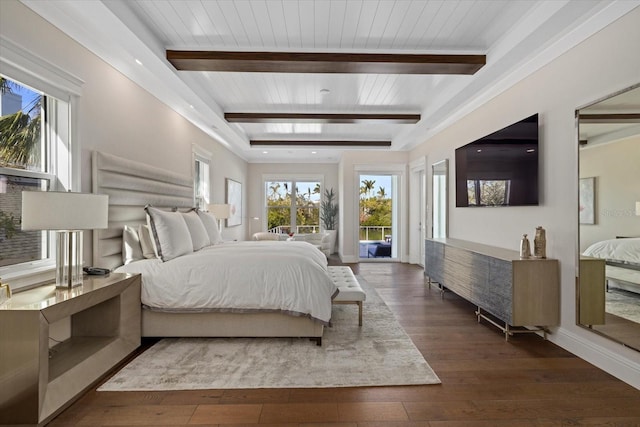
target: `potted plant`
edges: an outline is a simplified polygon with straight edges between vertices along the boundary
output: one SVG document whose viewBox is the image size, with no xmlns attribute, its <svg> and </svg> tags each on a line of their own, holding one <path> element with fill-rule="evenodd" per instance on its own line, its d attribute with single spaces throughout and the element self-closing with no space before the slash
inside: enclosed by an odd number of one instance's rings
<svg viewBox="0 0 640 427">
<path fill-rule="evenodd" d="M 336 196 L 332 188 L 328 190 L 325 188 L 324 196 L 321 205 L 320 217 L 321 219 L 324 231 L 330 234 L 330 253 L 334 252 L 337 233 L 336 226 L 338 211 L 338 206 L 335 200 Z"/>
</svg>

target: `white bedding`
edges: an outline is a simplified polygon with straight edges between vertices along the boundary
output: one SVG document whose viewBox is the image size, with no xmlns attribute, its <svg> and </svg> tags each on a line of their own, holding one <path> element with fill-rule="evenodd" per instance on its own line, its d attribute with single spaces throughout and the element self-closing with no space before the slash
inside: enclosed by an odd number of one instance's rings
<svg viewBox="0 0 640 427">
<path fill-rule="evenodd" d="M 603 258 L 609 261 L 615 261 L 615 262 L 636 264 L 640 265 L 640 238 L 623 238 L 619 239 L 614 239 L 597 242 L 588 247 L 584 252 L 583 255 L 598 258 Z"/>
<path fill-rule="evenodd" d="M 139 260 L 120 267 L 115 272 L 142 273 L 142 304 L 153 310 L 176 312 L 212 311 L 239 312 L 272 311 L 299 316 L 307 316 L 328 326 L 331 318 L 331 299 L 338 290 L 327 272 L 327 260 L 323 253 L 306 242 L 257 241 L 230 242 L 213 246 L 164 262 L 158 259 Z"/>
</svg>

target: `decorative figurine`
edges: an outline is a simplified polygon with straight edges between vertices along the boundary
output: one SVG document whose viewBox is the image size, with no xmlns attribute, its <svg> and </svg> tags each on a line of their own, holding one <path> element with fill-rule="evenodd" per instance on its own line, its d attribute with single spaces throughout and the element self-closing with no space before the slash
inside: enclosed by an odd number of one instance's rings
<svg viewBox="0 0 640 427">
<path fill-rule="evenodd" d="M 527 234 L 523 234 L 522 241 L 521 239 L 520 246 L 520 258 L 526 259 L 531 257 L 530 243 L 528 239 Z"/>
<path fill-rule="evenodd" d="M 545 229 L 541 226 L 536 227 L 536 232 L 534 240 L 534 258 L 546 258 L 546 240 Z"/>
</svg>

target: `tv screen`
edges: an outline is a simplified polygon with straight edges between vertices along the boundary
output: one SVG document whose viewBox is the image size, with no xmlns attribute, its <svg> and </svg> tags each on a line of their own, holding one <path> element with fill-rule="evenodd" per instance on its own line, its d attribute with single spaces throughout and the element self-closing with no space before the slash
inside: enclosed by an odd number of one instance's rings
<svg viewBox="0 0 640 427">
<path fill-rule="evenodd" d="M 456 189 L 456 207 L 512 206 L 529 205 L 538 205 L 538 115 L 536 114 L 459 148 L 455 149 Z"/>
</svg>

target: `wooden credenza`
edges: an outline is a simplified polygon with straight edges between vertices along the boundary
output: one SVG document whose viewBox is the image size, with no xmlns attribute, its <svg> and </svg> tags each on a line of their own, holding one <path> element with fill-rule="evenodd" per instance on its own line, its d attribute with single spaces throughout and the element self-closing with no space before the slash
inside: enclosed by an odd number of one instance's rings
<svg viewBox="0 0 640 427">
<path fill-rule="evenodd" d="M 560 285 L 559 280 L 559 262 L 554 259 L 520 259 L 517 251 L 510 250 L 456 239 L 426 239 L 425 244 L 425 274 L 428 278 L 471 302 L 477 306 L 478 321 L 485 319 L 503 330 L 506 338 L 514 333 L 543 331 L 546 337 L 547 327 L 559 324 Z M 523 326 L 529 328 L 522 330 L 512 330 L 509 326 Z M 494 318 L 505 323 L 500 325 Z"/>
</svg>

